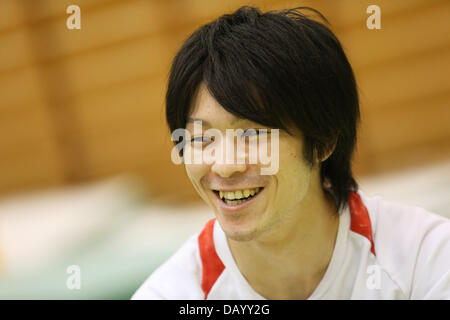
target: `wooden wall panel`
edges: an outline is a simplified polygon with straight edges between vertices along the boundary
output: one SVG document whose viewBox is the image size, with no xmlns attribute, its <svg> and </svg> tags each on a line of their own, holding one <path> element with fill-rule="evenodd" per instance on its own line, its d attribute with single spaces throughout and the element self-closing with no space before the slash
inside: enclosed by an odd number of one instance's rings
<svg viewBox="0 0 450 320">
<path fill-rule="evenodd" d="M 416 98 L 427 96 L 431 97 L 436 94 L 440 94 L 444 92 L 450 92 L 450 83 L 447 79 L 450 71 L 450 43 L 446 49 L 424 55 L 409 57 L 405 57 L 400 61 L 390 64 L 384 64 L 365 72 L 358 72 L 357 77 L 361 90 L 363 101 L 365 108 L 374 108 L 383 111 L 387 108 L 398 106 L 404 103 L 409 103 Z"/>
<path fill-rule="evenodd" d="M 395 152 L 395 150 L 404 148 L 411 149 L 445 138 L 450 142 L 450 131 L 446 125 L 449 123 L 450 115 L 450 110 L 448 98 L 449 92 L 444 95 L 429 97 L 398 106 L 394 106 L 382 113 L 377 110 L 367 109 L 365 113 L 365 124 L 370 132 L 371 140 L 371 148 L 377 153 Z M 430 104 L 433 108 L 426 108 Z"/>
<path fill-rule="evenodd" d="M 66 12 L 66 8 L 70 5 L 74 4 L 79 5 L 85 10 L 93 11 L 94 10 L 101 10 L 106 6 L 110 6 L 118 2 L 123 2 L 123 0 L 2 0 L 0 3 L 0 17 L 2 18 L 0 24 L 0 31 L 9 31 L 9 30 L 34 26 L 44 23 L 50 20 L 60 19 L 64 22 L 67 16 Z M 24 10 L 29 12 L 24 16 Z"/>
<path fill-rule="evenodd" d="M 34 56 L 30 50 L 30 45 L 28 36 L 28 32 L 24 30 L 19 30 L 14 32 L 8 33 L 0 33 L 0 42 L 3 48 L 14 48 L 14 50 L 0 50 L 0 75 L 4 72 L 9 70 L 13 70 L 21 66 L 34 60 Z"/>
<path fill-rule="evenodd" d="M 344 0 L 337 2 L 322 0 L 297 1 L 277 0 L 251 1 L 234 0 L 222 1 L 192 0 L 88 0 L 47 0 L 27 1 L 3 0 L 0 4 L 0 72 L 0 194 L 97 179 L 124 172 L 142 176 L 155 194 L 171 196 L 175 184 L 184 199 L 197 199 L 182 166 L 176 166 L 170 162 L 171 141 L 164 117 L 164 94 L 171 60 L 184 39 L 199 26 L 244 4 L 255 5 L 267 10 L 305 5 L 314 7 L 326 15 L 342 43 L 355 70 L 361 95 L 362 120 L 354 170 L 358 175 L 371 174 L 435 160 L 450 154 L 450 116 L 449 112 L 450 90 L 448 78 L 450 71 L 450 2 L 437 0 L 377 0 L 382 12 L 382 30 L 366 29 L 367 7 L 372 1 Z M 68 30 L 65 26 L 66 8 L 70 4 L 79 4 L 82 12 L 82 30 Z"/>
<path fill-rule="evenodd" d="M 33 107 L 21 113 L 18 112 L 12 116 L 0 117 L 0 156 L 0 194 L 10 194 L 13 192 L 31 190 L 45 186 L 56 186 L 60 185 L 64 182 L 64 178 L 61 157 L 53 135 L 52 124 L 48 115 L 45 105 L 34 104 Z"/>
<path fill-rule="evenodd" d="M 37 100 L 42 101 L 43 99 L 42 90 L 42 86 L 39 80 L 38 68 L 30 68 L 16 73 L 12 73 L 7 75 L 0 75 L 0 91 L 1 101 L 0 112 L 3 112 L 7 110 L 14 110 L 19 107 L 26 107 Z"/>
<path fill-rule="evenodd" d="M 439 5 L 432 1 L 427 1 L 428 6 L 422 9 L 413 11 L 408 14 L 401 11 L 394 15 L 389 15 L 385 13 L 386 9 L 383 6 L 382 13 L 382 29 L 377 31 L 361 27 L 361 22 L 366 22 L 362 18 L 359 23 L 345 28 L 338 28 L 336 32 L 343 43 L 354 67 L 361 72 L 365 72 L 371 68 L 376 68 L 381 64 L 394 64 L 406 57 L 411 57 L 430 52 L 436 52 L 450 43 L 450 32 L 448 32 L 448 18 L 450 15 L 450 2 L 446 1 Z M 408 0 L 401 3 L 408 4 Z"/>
</svg>

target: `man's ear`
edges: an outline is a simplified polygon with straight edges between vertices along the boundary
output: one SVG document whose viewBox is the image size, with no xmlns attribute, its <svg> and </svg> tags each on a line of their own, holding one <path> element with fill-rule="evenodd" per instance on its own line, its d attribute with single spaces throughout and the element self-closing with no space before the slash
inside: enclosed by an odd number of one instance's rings
<svg viewBox="0 0 450 320">
<path fill-rule="evenodd" d="M 314 158 L 317 164 L 325 161 L 326 160 L 331 156 L 335 149 L 337 144 L 338 139 L 338 135 L 337 135 L 333 142 L 323 156 L 319 159 L 316 148 L 314 151 Z"/>
</svg>

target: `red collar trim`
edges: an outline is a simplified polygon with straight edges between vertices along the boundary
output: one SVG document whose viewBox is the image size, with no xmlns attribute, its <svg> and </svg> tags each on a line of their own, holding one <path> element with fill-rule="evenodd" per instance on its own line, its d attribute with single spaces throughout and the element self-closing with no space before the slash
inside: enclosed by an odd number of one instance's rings
<svg viewBox="0 0 450 320">
<path fill-rule="evenodd" d="M 367 208 L 362 201 L 360 195 L 352 191 L 349 196 L 348 202 L 350 211 L 351 219 L 351 224 L 350 229 L 355 232 L 365 237 L 370 241 L 371 245 L 371 252 L 376 256 L 375 249 L 372 234 L 371 223 Z"/>
</svg>

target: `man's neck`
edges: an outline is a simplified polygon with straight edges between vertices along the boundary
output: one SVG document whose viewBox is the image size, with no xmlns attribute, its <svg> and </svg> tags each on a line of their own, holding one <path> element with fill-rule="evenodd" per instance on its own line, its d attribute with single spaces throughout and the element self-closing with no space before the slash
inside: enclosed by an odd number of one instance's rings
<svg viewBox="0 0 450 320">
<path fill-rule="evenodd" d="M 304 214 L 291 215 L 291 219 L 280 222 L 269 234 L 250 241 L 241 241 L 227 240 L 233 256 L 241 272 L 255 291 L 267 299 L 306 299 L 313 293 L 323 277 L 331 259 L 333 252 L 339 224 L 339 217 L 333 204 L 322 192 L 318 192 L 316 196 L 304 200 L 302 208 L 296 208 Z"/>
</svg>

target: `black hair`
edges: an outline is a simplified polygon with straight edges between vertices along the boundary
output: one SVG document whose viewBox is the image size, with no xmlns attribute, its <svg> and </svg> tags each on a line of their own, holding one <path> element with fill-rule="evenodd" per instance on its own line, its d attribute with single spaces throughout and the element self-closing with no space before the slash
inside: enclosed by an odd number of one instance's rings
<svg viewBox="0 0 450 320">
<path fill-rule="evenodd" d="M 338 39 L 326 25 L 301 12 L 307 10 L 317 15 L 328 24 L 326 19 L 318 10 L 304 7 L 263 13 L 256 7 L 245 6 L 230 14 L 226 14 L 196 30 L 184 43 L 175 57 L 170 71 L 166 96 L 166 119 L 171 132 L 178 128 L 185 128 L 192 101 L 201 82 L 205 84 L 209 92 L 226 111 L 240 118 L 244 118 L 271 128 L 279 128 L 291 134 L 292 127 L 300 132 L 304 143 L 303 156 L 311 166 L 315 165 L 314 156 L 319 158 L 321 183 L 332 187 L 323 189 L 334 199 L 338 212 L 346 204 L 351 191 L 358 191 L 358 186 L 351 172 L 351 160 L 357 137 L 357 127 L 360 119 L 358 94 L 354 75 L 350 64 Z M 322 159 L 331 152 L 327 159 Z"/>
</svg>

